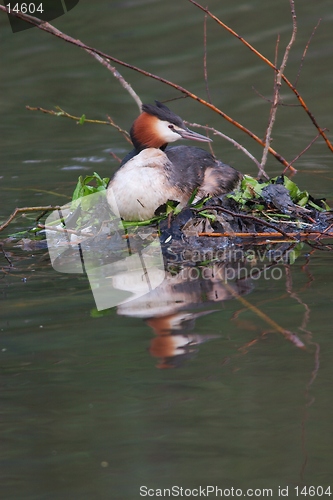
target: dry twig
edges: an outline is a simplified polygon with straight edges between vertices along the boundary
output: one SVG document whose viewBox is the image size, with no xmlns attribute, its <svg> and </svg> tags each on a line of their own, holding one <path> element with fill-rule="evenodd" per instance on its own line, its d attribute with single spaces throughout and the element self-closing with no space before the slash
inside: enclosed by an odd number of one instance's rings
<svg viewBox="0 0 333 500">
<path fill-rule="evenodd" d="M 278 106 L 279 102 L 280 91 L 282 83 L 282 76 L 285 70 L 291 48 L 295 40 L 297 31 L 297 22 L 294 3 L 294 0 L 290 0 L 290 4 L 292 16 L 293 24 L 292 36 L 285 50 L 282 62 L 280 67 L 276 75 L 276 79 L 274 89 L 273 102 L 271 108 L 269 124 L 266 133 L 265 142 L 265 146 L 263 152 L 262 159 L 259 171 L 258 177 L 260 178 L 264 176 L 267 178 L 268 177 L 264 170 L 267 161 L 268 151 L 271 141 L 271 137 L 272 131 L 275 121 Z M 277 51 L 276 56 L 277 58 Z"/>
<path fill-rule="evenodd" d="M 298 72 L 294 85 L 294 87 L 296 87 L 298 82 L 303 65 L 305 58 L 306 54 L 312 39 L 321 21 L 321 19 L 319 19 L 317 24 L 313 30 L 307 43 L 304 50 L 301 60 Z"/>
<path fill-rule="evenodd" d="M 235 238 L 235 237 L 247 239 L 248 238 L 261 239 L 265 238 L 265 244 L 268 240 L 275 239 L 273 240 L 279 239 L 279 241 L 275 241 L 275 243 L 279 242 L 290 242 L 290 239 L 298 241 L 299 240 L 306 240 L 322 238 L 333 238 L 333 232 L 327 232 L 327 233 L 315 231 L 311 232 L 294 232 L 286 233 L 288 237 L 287 239 L 281 239 L 281 234 L 274 232 L 266 232 L 223 232 L 206 233 L 204 232 L 198 233 L 198 237 L 220 237 Z"/>
<path fill-rule="evenodd" d="M 72 115 L 68 113 L 58 106 L 56 106 L 57 111 L 52 110 L 48 110 L 41 107 L 32 107 L 28 105 L 25 108 L 31 111 L 39 111 L 54 116 L 58 116 L 68 118 L 74 120 L 79 124 L 82 117 Z M 103 120 L 96 120 L 84 118 L 84 123 L 91 123 L 96 124 L 109 125 L 115 128 L 124 136 L 126 140 L 132 144 L 127 131 L 121 128 L 114 122 L 110 116 L 107 116 L 108 120 L 107 121 Z"/>
<path fill-rule="evenodd" d="M 208 81 L 207 62 L 207 15 L 205 15 L 204 18 L 204 75 L 206 90 L 207 97 L 210 104 L 212 102 L 209 89 Z"/>
<path fill-rule="evenodd" d="M 202 209 L 197 209 L 198 212 L 204 211 L 208 209 L 215 209 L 232 216 L 232 217 L 236 218 L 238 217 L 244 219 L 250 220 L 257 223 L 273 229 L 284 236 L 285 238 L 290 239 L 290 237 L 288 233 L 279 228 L 272 224 L 257 217 L 240 213 L 238 212 L 234 212 L 218 205 L 210 205 L 209 207 L 205 207 Z M 194 208 L 191 209 L 194 210 Z"/>
<path fill-rule="evenodd" d="M 247 156 L 257 165 L 258 169 L 260 168 L 260 162 L 243 146 L 233 139 L 221 132 L 213 128 L 208 126 L 204 126 L 196 123 L 192 123 L 185 121 L 185 123 L 194 128 L 203 128 L 203 129 L 211 131 L 215 135 L 217 135 L 232 143 L 236 148 L 240 150 Z"/>
<path fill-rule="evenodd" d="M 285 167 L 284 171 L 283 169 L 283 174 L 287 173 L 286 172 L 294 162 L 300 158 L 316 141 L 320 136 L 321 135 L 319 131 L 318 133 L 314 139 L 312 139 L 312 140 L 307 147 L 302 150 L 290 163 L 289 166 Z M 325 128 L 324 130 L 326 130 Z"/>
<path fill-rule="evenodd" d="M 32 212 L 41 211 L 46 212 L 55 210 L 59 210 L 62 208 L 59 206 L 38 206 L 34 207 L 30 207 L 16 208 L 12 214 L 10 216 L 0 227 L 0 231 L 1 231 L 7 227 L 18 214 L 28 212 Z"/>
<path fill-rule="evenodd" d="M 38 228 L 50 231 L 73 235 L 78 236 L 83 236 L 89 238 L 91 238 L 95 236 L 95 234 L 86 232 L 82 232 L 81 230 L 74 231 L 76 230 L 67 229 L 66 227 L 62 228 L 58 227 L 45 225 L 40 223 L 39 225 L 38 223 Z M 73 243 L 77 245 L 77 242 Z"/>
<path fill-rule="evenodd" d="M 87 52 L 91 55 L 99 62 L 104 66 L 110 71 L 111 71 L 114 77 L 120 82 L 124 89 L 128 91 L 131 96 L 137 104 L 139 108 L 140 113 L 141 111 L 142 105 L 142 101 L 136 93 L 131 86 L 123 77 L 116 68 L 109 63 L 109 60 L 104 58 L 97 54 L 92 50 L 86 49 Z"/>
<path fill-rule="evenodd" d="M 250 310 L 259 317 L 266 323 L 275 331 L 281 334 L 288 340 L 292 342 L 297 348 L 305 349 L 304 343 L 300 340 L 298 336 L 290 331 L 282 327 L 276 322 L 268 316 L 260 309 L 256 306 L 251 303 L 246 299 L 240 295 L 226 282 L 224 285 L 230 292 L 234 297 L 236 299 L 241 303 L 249 310 Z"/>
</svg>

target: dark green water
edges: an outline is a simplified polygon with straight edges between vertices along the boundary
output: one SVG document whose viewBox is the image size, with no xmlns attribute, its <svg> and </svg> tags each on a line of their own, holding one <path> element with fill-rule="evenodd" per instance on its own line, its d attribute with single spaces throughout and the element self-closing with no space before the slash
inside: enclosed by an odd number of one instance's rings
<svg viewBox="0 0 333 500">
<path fill-rule="evenodd" d="M 196 317 L 191 334 L 215 337 L 197 347 L 177 369 L 158 370 L 159 360 L 152 355 L 153 326 L 138 317 L 118 314 L 115 307 L 106 317 L 94 318 L 91 313 L 95 306 L 87 278 L 82 275 L 56 273 L 50 265 L 47 250 L 24 250 L 5 243 L 4 249 L 13 266 L 0 253 L 0 295 L 1 417 L 0 421 L 1 499 L 141 499 L 139 487 L 159 488 L 212 486 L 245 490 L 271 488 L 276 499 L 279 487 L 289 487 L 288 498 L 297 498 L 295 486 L 330 486 L 333 493 L 332 430 L 332 254 L 305 246 L 294 265 L 281 268 L 281 279 L 256 279 L 244 299 L 205 304 L 204 309 L 216 312 Z M 50 109 L 57 105 L 71 114 L 104 120 L 107 114 L 127 130 L 137 113 L 136 105 L 111 74 L 84 52 L 34 28 L 14 35 L 4 14 L 0 12 L 1 110 L 0 223 L 17 207 L 67 203 L 79 176 L 94 172 L 109 177 L 118 164 L 109 151 L 123 157 L 130 147 L 116 131 L 103 125 L 77 125 L 72 121 L 25 110 L 26 104 Z M 60 30 L 88 44 L 177 83 L 206 98 L 203 74 L 203 14 L 186 0 L 115 1 L 94 3 L 81 0 L 77 8 L 52 23 Z M 252 90 L 271 98 L 273 77 L 271 70 L 211 20 L 207 25 L 208 75 L 212 102 L 263 138 L 270 106 Z M 286 74 L 294 82 L 303 50 L 319 18 L 323 19 L 308 49 L 298 88 L 320 125 L 332 130 L 332 2 L 305 2 L 297 1 L 298 33 Z M 288 0 L 240 2 L 211 0 L 204 4 L 268 57 L 274 59 L 276 37 L 281 34 L 280 57 L 290 37 L 291 22 Z M 297 161 L 297 183 L 314 195 L 333 200 L 332 154 L 320 139 Z M 291 161 L 318 133 L 302 109 L 293 107 L 280 108 L 274 131 L 273 147 Z M 206 123 L 234 137 L 260 158 L 261 148 L 221 118 L 188 98 L 172 102 L 170 107 L 188 121 Z M 126 69 L 119 69 L 145 103 L 177 97 L 177 91 Z M 256 174 L 256 166 L 231 145 L 216 138 L 214 144 L 215 155 L 244 172 Z M 307 347 L 301 349 L 266 322 L 268 318 L 297 336 Z M 33 224 L 33 217 L 16 219 L 2 237 Z M 270 175 L 281 173 L 281 165 L 271 157 L 266 168 Z M 285 103 L 297 103 L 285 87 L 282 93 Z"/>
</svg>

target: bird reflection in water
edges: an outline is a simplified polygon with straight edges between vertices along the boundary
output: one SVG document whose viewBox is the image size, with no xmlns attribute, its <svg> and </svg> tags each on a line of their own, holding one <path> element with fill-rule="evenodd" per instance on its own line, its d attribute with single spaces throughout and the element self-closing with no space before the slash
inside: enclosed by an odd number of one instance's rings
<svg viewBox="0 0 333 500">
<path fill-rule="evenodd" d="M 156 336 L 151 340 L 149 352 L 154 357 L 159 359 L 157 368 L 174 368 L 195 355 L 200 344 L 218 338 L 219 335 L 205 335 L 194 333 L 196 319 L 219 310 L 219 303 L 250 292 L 252 288 L 251 279 L 241 279 L 231 282 L 224 280 L 225 274 L 230 267 L 230 263 L 217 263 L 210 266 L 186 267 L 176 274 L 167 272 L 161 284 L 147 294 L 131 300 L 125 301 L 117 307 L 118 314 L 127 316 L 143 318 L 153 331 Z M 126 275 L 126 284 L 120 275 L 113 284 L 117 288 L 131 290 L 133 286 Z M 138 276 L 133 273 L 133 280 L 137 283 Z M 192 273 L 193 269 L 200 272 Z"/>
</svg>

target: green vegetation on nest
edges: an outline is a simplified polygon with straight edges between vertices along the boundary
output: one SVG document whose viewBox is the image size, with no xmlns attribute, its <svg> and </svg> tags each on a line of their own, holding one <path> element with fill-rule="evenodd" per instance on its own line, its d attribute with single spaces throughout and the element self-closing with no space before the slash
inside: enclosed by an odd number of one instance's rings
<svg viewBox="0 0 333 500">
<path fill-rule="evenodd" d="M 263 211 L 267 209 L 267 200 L 264 195 L 263 190 L 269 186 L 280 184 L 288 191 L 290 198 L 290 202 L 301 208 L 311 208 L 321 212 L 331 209 L 324 200 L 314 200 L 310 194 L 306 191 L 301 191 L 295 183 L 285 176 L 280 176 L 273 178 L 266 182 L 259 181 L 248 175 L 244 175 L 243 179 L 238 189 L 226 195 L 228 199 L 233 199 L 238 205 L 240 210 L 255 213 L 259 216 Z M 81 199 L 81 206 L 86 210 L 90 208 L 89 203 L 86 206 L 82 199 L 89 195 L 100 192 L 105 192 L 109 181 L 109 178 L 101 178 L 95 171 L 94 174 L 84 177 L 80 176 L 73 194 L 72 200 L 79 205 Z M 164 212 L 145 221 L 122 221 L 123 227 L 130 227 L 151 225 L 167 217 L 171 212 L 175 214 L 179 213 L 179 209 L 176 202 L 169 201 L 166 205 Z M 277 208 L 274 212 L 274 217 L 279 218 L 290 218 L 286 210 L 281 210 L 281 214 Z M 209 212 L 209 204 L 206 211 L 201 211 L 200 215 L 207 218 L 214 219 L 214 215 Z M 196 208 L 203 208 L 206 202 L 210 198 L 206 198 L 193 205 Z M 192 205 L 196 195 L 196 189 L 192 195 L 188 204 Z"/>
<path fill-rule="evenodd" d="M 239 188 L 232 193 L 228 194 L 227 197 L 235 200 L 241 209 L 245 209 L 252 201 L 255 205 L 250 208 L 255 208 L 259 212 L 265 209 L 263 194 L 263 189 L 271 185 L 279 183 L 283 185 L 288 191 L 292 202 L 296 205 L 303 208 L 307 206 L 319 211 L 331 210 L 324 200 L 320 200 L 321 206 L 314 202 L 310 194 L 306 191 L 301 191 L 295 183 L 285 176 L 280 176 L 273 178 L 266 182 L 259 181 L 248 175 L 244 175 L 244 177 Z M 277 216 L 286 214 L 273 214 Z"/>
</svg>

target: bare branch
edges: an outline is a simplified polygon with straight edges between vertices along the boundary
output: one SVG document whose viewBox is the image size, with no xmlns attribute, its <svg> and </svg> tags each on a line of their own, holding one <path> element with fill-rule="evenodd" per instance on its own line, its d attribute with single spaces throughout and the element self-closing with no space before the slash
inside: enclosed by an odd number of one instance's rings
<svg viewBox="0 0 333 500">
<path fill-rule="evenodd" d="M 30 212 L 41 211 L 49 211 L 58 210 L 62 208 L 59 206 L 38 206 L 36 207 L 30 207 L 16 208 L 12 214 L 10 216 L 0 227 L 0 231 L 1 231 L 7 227 L 16 216 L 20 213 Z"/>
<path fill-rule="evenodd" d="M 52 226 L 45 225 L 40 223 L 39 225 L 38 223 L 38 228 L 46 230 L 51 231 L 62 233 L 67 235 L 69 234 L 77 236 L 82 236 L 84 233 L 84 237 L 91 238 L 95 236 L 95 234 L 86 232 L 72 230 L 65 227 L 63 228 Z"/>
<path fill-rule="evenodd" d="M 125 130 L 119 127 L 112 119 L 108 114 L 107 116 L 108 120 L 108 124 L 115 128 L 122 134 L 126 141 L 130 143 L 132 146 L 132 141 L 131 141 L 129 133 Z"/>
<path fill-rule="evenodd" d="M 110 155 L 120 164 L 122 161 L 122 159 L 117 156 L 113 151 L 110 151 Z"/>
<path fill-rule="evenodd" d="M 305 349 L 304 343 L 300 340 L 298 336 L 290 331 L 282 327 L 272 319 L 268 316 L 260 309 L 251 303 L 246 299 L 242 296 L 237 293 L 228 283 L 225 283 L 224 286 L 229 289 L 233 296 L 242 304 L 249 310 L 255 314 L 270 326 L 273 330 L 278 332 L 282 334 L 285 338 L 294 344 L 297 348 Z"/>
<path fill-rule="evenodd" d="M 99 62 L 104 66 L 110 71 L 111 71 L 114 77 L 120 82 L 123 87 L 131 96 L 137 104 L 139 108 L 140 113 L 141 111 L 142 105 L 142 101 L 136 93 L 131 86 L 123 77 L 115 67 L 111 65 L 109 60 L 102 57 L 90 50 L 86 49 L 87 52 L 91 55 Z"/>
<path fill-rule="evenodd" d="M 48 110 L 41 107 L 32 107 L 27 105 L 26 108 L 31 111 L 40 111 L 46 114 L 49 114 L 53 116 L 57 116 L 68 118 L 74 120 L 79 124 L 82 118 L 83 117 L 79 117 L 71 115 L 58 106 L 56 106 L 57 112 L 53 110 Z M 129 137 L 129 133 L 125 130 L 121 128 L 114 122 L 110 116 L 107 115 L 108 121 L 100 120 L 96 120 L 84 118 L 84 123 L 91 123 L 96 124 L 109 125 L 117 129 L 124 137 L 128 142 L 132 144 L 132 143 Z"/>
<path fill-rule="evenodd" d="M 268 124 L 265 135 L 265 146 L 263 152 L 261 163 L 259 167 L 258 177 L 259 179 L 264 176 L 266 176 L 265 170 L 265 166 L 267 161 L 268 151 L 271 141 L 271 133 L 272 129 L 275 119 L 276 110 L 279 103 L 279 90 L 277 83 L 277 75 L 278 74 L 274 73 L 274 89 L 273 98 L 271 101 L 271 106 L 269 116 Z M 278 35 L 275 50 L 275 58 L 274 63 L 277 67 L 278 53 L 279 46 L 280 40 L 280 35 Z"/>
<path fill-rule="evenodd" d="M 32 107 L 28 105 L 26 105 L 26 109 L 32 111 L 39 111 L 43 113 L 52 115 L 53 116 L 69 118 L 78 122 L 83 118 L 81 117 L 71 115 L 58 106 L 56 106 L 57 111 L 52 110 L 48 110 L 41 107 Z M 104 124 L 109 124 L 109 122 L 100 120 L 96 120 L 88 119 L 85 118 L 84 121 L 85 123 Z"/>
<path fill-rule="evenodd" d="M 268 98 L 262 94 L 253 86 L 252 87 L 252 88 L 254 91 L 260 98 L 269 103 L 272 104 L 273 100 L 270 98 Z M 279 106 L 290 107 L 302 107 L 301 104 L 285 103 L 280 99 L 279 102 Z M 325 130 L 327 130 L 326 128 Z"/>
<path fill-rule="evenodd" d="M 210 103 L 212 102 L 210 94 L 208 82 L 207 63 L 207 13 L 204 17 L 204 76 L 208 101 Z"/>
<path fill-rule="evenodd" d="M 281 234 L 286 238 L 289 239 L 290 237 L 288 233 L 283 230 L 279 227 L 264 220 L 259 218 L 252 215 L 249 215 L 238 212 L 234 212 L 223 207 L 216 205 L 211 205 L 210 204 L 209 209 L 215 209 L 236 218 L 238 217 L 243 219 L 250 220 L 255 222 L 259 225 L 265 226 L 275 230 L 276 231 Z M 198 209 L 198 212 L 202 211 L 207 210 L 207 207 L 206 207 L 202 209 Z M 194 210 L 193 207 L 192 210 Z"/>
<path fill-rule="evenodd" d="M 318 133 L 315 138 L 311 141 L 307 147 L 303 149 L 304 150 L 300 153 L 291 161 L 289 166 L 284 168 L 283 174 L 289 169 L 292 164 L 296 161 L 309 149 L 320 136 L 322 134 Z M 324 130 L 326 130 L 325 128 Z"/>
<path fill-rule="evenodd" d="M 260 168 L 260 163 L 248 150 L 233 139 L 219 131 L 213 128 L 208 126 L 204 126 L 196 123 L 192 123 L 185 121 L 186 124 L 192 127 L 197 128 L 202 128 L 209 131 L 213 132 L 214 135 L 217 135 L 230 142 L 238 149 L 240 150 L 254 162 L 258 168 L 259 170 Z"/>
<path fill-rule="evenodd" d="M 295 11 L 294 0 L 290 0 L 291 14 L 292 12 L 293 28 L 291 38 L 285 50 L 282 62 L 280 67 L 276 75 L 276 80 L 273 99 L 270 116 L 270 121 L 266 132 L 265 143 L 261 164 L 259 171 L 259 179 L 263 176 L 264 171 L 267 160 L 269 146 L 270 146 L 272 130 L 275 122 L 276 114 L 279 102 L 279 98 L 282 81 L 282 76 L 284 72 L 288 59 L 291 48 L 295 40 L 297 31 L 297 20 Z"/>
<path fill-rule="evenodd" d="M 300 65 L 296 79 L 294 85 L 294 87 L 296 87 L 298 82 L 303 65 L 305 58 L 306 54 L 312 39 L 321 21 L 321 17 L 313 30 L 304 50 L 301 60 Z"/>
</svg>

